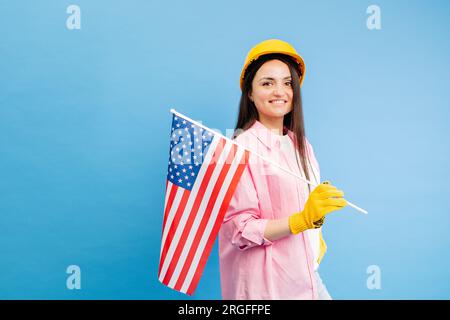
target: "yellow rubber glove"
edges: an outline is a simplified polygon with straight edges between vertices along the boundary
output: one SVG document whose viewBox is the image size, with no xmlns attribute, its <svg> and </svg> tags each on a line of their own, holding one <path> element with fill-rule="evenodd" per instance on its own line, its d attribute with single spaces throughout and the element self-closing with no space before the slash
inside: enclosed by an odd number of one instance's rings
<svg viewBox="0 0 450 320">
<path fill-rule="evenodd" d="M 311 192 L 304 207 L 303 211 L 292 214 L 289 218 L 289 226 L 292 234 L 297 234 L 306 230 L 309 229 L 319 228 L 323 223 L 326 215 L 333 211 L 341 209 L 347 205 L 346 201 L 343 199 L 344 193 L 340 190 L 328 183 L 321 183 Z"/>
<path fill-rule="evenodd" d="M 320 264 L 327 250 L 327 246 L 326 243 L 323 238 L 322 234 L 322 230 L 321 229 L 319 234 L 320 240 L 320 251 L 319 256 L 317 260 L 317 263 Z"/>
</svg>

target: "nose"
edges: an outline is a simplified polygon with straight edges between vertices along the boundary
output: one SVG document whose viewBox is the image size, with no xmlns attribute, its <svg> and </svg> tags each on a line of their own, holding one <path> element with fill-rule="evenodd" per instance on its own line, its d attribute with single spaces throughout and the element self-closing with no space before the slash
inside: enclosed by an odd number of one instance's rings
<svg viewBox="0 0 450 320">
<path fill-rule="evenodd" d="M 273 87 L 273 92 L 274 96 L 284 96 L 285 94 L 285 90 L 283 86 L 278 84 Z"/>
</svg>

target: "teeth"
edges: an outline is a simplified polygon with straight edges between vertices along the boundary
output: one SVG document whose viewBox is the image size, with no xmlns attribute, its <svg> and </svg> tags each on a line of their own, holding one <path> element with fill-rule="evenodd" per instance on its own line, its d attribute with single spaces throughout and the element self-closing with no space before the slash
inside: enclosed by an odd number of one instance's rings
<svg viewBox="0 0 450 320">
<path fill-rule="evenodd" d="M 280 104 L 282 104 L 286 102 L 283 100 L 274 100 L 272 101 L 271 102 L 271 103 Z"/>
</svg>

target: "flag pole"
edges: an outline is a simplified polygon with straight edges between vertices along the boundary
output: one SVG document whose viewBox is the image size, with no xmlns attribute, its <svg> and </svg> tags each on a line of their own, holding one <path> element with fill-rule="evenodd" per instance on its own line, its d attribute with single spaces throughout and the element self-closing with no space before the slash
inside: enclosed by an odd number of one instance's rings
<svg viewBox="0 0 450 320">
<path fill-rule="evenodd" d="M 188 117 L 178 112 L 173 108 L 169 111 L 181 118 L 185 119 L 207 131 L 220 136 L 227 141 L 237 146 L 250 152 L 261 159 L 275 166 L 281 170 L 289 174 L 294 176 L 308 184 L 314 187 L 318 186 L 317 185 L 297 174 L 281 166 L 275 162 L 249 149 L 242 146 L 220 133 L 215 131 Z M 347 204 L 357 210 L 367 215 L 368 213 L 367 211 L 346 200 Z"/>
</svg>

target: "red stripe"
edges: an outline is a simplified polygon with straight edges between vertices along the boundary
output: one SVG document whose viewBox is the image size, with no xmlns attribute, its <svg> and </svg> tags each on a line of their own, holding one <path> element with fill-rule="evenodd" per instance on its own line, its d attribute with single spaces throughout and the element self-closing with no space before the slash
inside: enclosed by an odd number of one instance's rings
<svg viewBox="0 0 450 320">
<path fill-rule="evenodd" d="M 167 202 L 164 214 L 162 232 L 162 237 L 164 233 L 164 229 L 166 224 L 167 218 L 173 203 L 173 199 L 174 199 L 177 192 L 178 187 L 179 186 L 172 184 L 171 192 L 170 193 Z M 161 256 L 160 258 L 160 262 L 158 274 L 158 278 L 161 271 L 162 264 L 161 263 Z M 167 186 L 169 182 L 167 179 L 166 188 L 166 194 L 167 192 Z"/>
<path fill-rule="evenodd" d="M 191 229 L 204 195 L 217 162 L 216 160 L 221 156 L 224 146 L 225 141 L 221 139 L 215 149 L 212 158 L 212 160 L 208 166 L 205 174 L 196 196 L 193 193 L 192 196 L 195 196 L 195 200 L 182 234 L 179 241 L 178 240 L 177 246 L 162 283 L 168 284 L 175 270 L 182 251 L 189 235 Z"/>
<path fill-rule="evenodd" d="M 178 186 L 173 184 L 172 185 L 171 191 L 170 193 L 165 210 L 162 230 L 164 231 L 165 226 L 166 224 L 167 218 L 173 203 L 173 201 L 177 192 Z"/>
<path fill-rule="evenodd" d="M 174 289 L 180 291 L 192 262 L 207 224 L 210 219 L 211 213 L 215 203 L 218 195 L 220 191 L 227 173 L 231 165 L 233 159 L 235 155 L 236 145 L 233 144 L 231 150 L 230 150 L 224 165 L 222 166 L 221 171 L 217 180 L 215 184 L 210 198 L 207 205 L 204 215 L 197 231 L 192 245 L 191 246 L 188 256 L 181 272 L 178 280 Z"/>
<path fill-rule="evenodd" d="M 201 257 L 193 278 L 187 292 L 188 295 L 192 295 L 196 288 L 198 284 L 203 271 L 217 235 L 219 231 L 230 202 L 242 174 L 248 162 L 249 152 L 245 151 L 243 156 L 240 161 L 229 187 L 222 203 L 216 220 L 204 250 Z"/>
<path fill-rule="evenodd" d="M 163 245 L 163 249 L 161 253 L 160 263 L 159 268 L 159 274 L 161 271 L 161 269 L 165 259 L 169 246 L 172 241 L 174 235 L 179 223 L 180 219 L 181 216 L 185 208 L 188 199 L 190 194 L 190 191 L 186 189 L 180 188 L 180 191 L 184 189 L 183 193 L 182 198 L 178 207 L 174 218 L 170 226 L 170 229 L 168 230 L 167 237 Z"/>
</svg>

